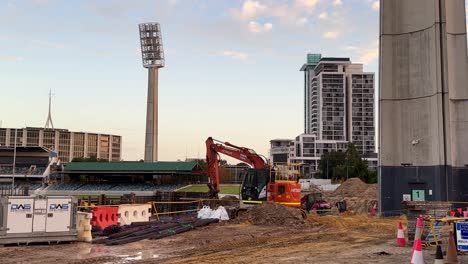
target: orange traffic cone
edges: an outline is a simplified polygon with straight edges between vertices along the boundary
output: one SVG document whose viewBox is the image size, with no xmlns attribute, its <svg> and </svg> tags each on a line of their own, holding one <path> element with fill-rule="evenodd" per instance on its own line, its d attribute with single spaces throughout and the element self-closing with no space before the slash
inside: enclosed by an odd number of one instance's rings
<svg viewBox="0 0 468 264">
<path fill-rule="evenodd" d="M 407 243 L 405 238 L 403 228 L 402 223 L 400 220 L 398 227 L 397 235 L 396 246 L 402 247 L 406 246 L 406 242 Z"/>
<path fill-rule="evenodd" d="M 422 250 L 422 243 L 420 238 L 417 238 L 414 242 L 414 249 L 411 261 L 411 264 L 424 264 L 424 262 Z"/>
<path fill-rule="evenodd" d="M 436 253 L 435 258 L 434 264 L 445 264 L 443 257 L 443 255 L 442 250 L 440 245 L 437 245 Z"/>
<path fill-rule="evenodd" d="M 449 237 L 447 251 L 447 263 L 458 263 L 457 251 L 455 247 L 455 244 L 453 231 L 450 231 L 449 233 Z"/>
<path fill-rule="evenodd" d="M 424 227 L 424 223 L 422 217 L 423 216 L 419 216 L 417 219 L 416 229 L 415 231 L 415 235 L 414 239 L 421 238 L 423 229 Z"/>
</svg>

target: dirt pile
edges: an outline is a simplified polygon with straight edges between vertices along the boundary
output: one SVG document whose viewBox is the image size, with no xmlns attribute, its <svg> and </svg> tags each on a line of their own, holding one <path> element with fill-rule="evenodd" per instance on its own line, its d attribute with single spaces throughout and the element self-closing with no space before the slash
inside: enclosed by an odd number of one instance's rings
<svg viewBox="0 0 468 264">
<path fill-rule="evenodd" d="M 288 226 L 301 225 L 305 223 L 300 210 L 284 206 L 277 203 L 272 203 L 268 202 L 249 208 L 245 214 L 241 218 L 255 225 L 280 226 Z"/>
<path fill-rule="evenodd" d="M 362 181 L 358 178 L 351 178 L 341 184 L 334 192 L 324 193 L 325 200 L 333 205 L 337 202 L 343 199 L 347 202 L 347 209 L 361 214 L 367 214 L 372 206 L 377 199 L 377 184 L 367 184 Z"/>
<path fill-rule="evenodd" d="M 358 196 L 362 194 L 367 190 L 368 186 L 369 185 L 363 182 L 358 178 L 350 178 L 341 184 L 333 193 L 334 196 L 338 196 L 338 195 L 347 197 Z"/>
</svg>

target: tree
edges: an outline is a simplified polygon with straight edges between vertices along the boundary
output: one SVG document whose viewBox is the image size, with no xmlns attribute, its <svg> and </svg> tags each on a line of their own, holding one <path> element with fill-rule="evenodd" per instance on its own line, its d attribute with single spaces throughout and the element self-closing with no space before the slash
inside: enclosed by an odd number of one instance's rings
<svg viewBox="0 0 468 264">
<path fill-rule="evenodd" d="M 345 152 L 337 152 L 335 151 L 324 153 L 321 157 L 318 168 L 320 172 L 315 175 L 319 178 L 323 178 L 332 179 L 332 181 L 343 181 L 349 178 L 357 177 L 367 183 L 373 183 L 377 182 L 377 173 L 368 169 L 367 161 L 363 160 L 361 154 L 357 150 L 354 144 L 349 143 Z"/>
</svg>

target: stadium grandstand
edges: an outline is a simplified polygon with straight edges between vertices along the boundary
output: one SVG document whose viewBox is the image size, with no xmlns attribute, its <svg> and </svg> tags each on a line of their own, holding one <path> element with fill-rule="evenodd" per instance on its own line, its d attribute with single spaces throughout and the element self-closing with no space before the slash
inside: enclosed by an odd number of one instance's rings
<svg viewBox="0 0 468 264">
<path fill-rule="evenodd" d="M 4 146 L 0 146 L 0 195 L 28 195 L 34 193 L 38 190 L 45 187 L 47 183 L 49 175 L 57 169 L 56 154 L 43 147 L 39 147 L 29 146 L 25 147 L 21 146 L 14 147 Z"/>
<path fill-rule="evenodd" d="M 93 196 L 97 195 L 122 196 L 129 194 L 134 194 L 137 196 L 153 196 L 160 192 L 172 192 L 182 187 L 195 183 L 207 183 L 207 178 L 197 162 L 155 162 L 151 163 L 147 162 L 69 162 L 64 167 L 63 176 L 59 179 L 49 181 L 50 185 L 39 192 L 45 195 L 60 195 Z"/>
</svg>

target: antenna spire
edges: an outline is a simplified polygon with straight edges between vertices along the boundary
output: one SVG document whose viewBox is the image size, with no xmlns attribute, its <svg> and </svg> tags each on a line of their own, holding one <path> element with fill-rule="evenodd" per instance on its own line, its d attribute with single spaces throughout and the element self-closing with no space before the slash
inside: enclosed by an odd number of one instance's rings
<svg viewBox="0 0 468 264">
<path fill-rule="evenodd" d="M 53 94 L 52 94 L 50 89 L 49 91 L 49 107 L 47 120 L 44 128 L 50 128 L 50 126 L 53 130 L 54 128 L 54 127 L 51 115 L 51 99 Z"/>
</svg>

